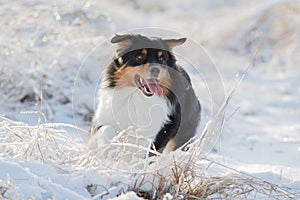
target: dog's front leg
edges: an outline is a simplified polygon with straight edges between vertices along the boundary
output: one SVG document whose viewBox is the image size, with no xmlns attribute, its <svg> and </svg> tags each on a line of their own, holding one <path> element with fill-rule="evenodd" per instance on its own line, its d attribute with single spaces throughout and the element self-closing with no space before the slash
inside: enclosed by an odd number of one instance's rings
<svg viewBox="0 0 300 200">
<path fill-rule="evenodd" d="M 104 147 L 111 143 L 112 140 L 117 134 L 115 130 L 112 126 L 108 125 L 103 125 L 105 126 L 101 126 L 96 132 L 89 136 L 87 145 L 88 149 L 93 150 L 103 147 Z"/>
</svg>

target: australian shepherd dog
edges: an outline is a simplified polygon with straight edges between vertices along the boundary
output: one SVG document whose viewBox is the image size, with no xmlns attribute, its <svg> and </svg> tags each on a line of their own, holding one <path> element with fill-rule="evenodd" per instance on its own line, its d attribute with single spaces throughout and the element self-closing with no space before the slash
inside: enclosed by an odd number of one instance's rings
<svg viewBox="0 0 300 200">
<path fill-rule="evenodd" d="M 136 134 L 148 138 L 147 142 L 138 142 L 147 148 L 160 153 L 167 153 L 180 148 L 184 149 L 187 143 L 195 136 L 197 127 L 200 120 L 201 107 L 199 102 L 192 87 L 190 78 L 186 71 L 180 66 L 176 64 L 176 59 L 172 49 L 186 42 L 186 38 L 174 39 L 165 39 L 154 37 L 147 37 L 140 35 L 125 34 L 127 35 L 115 35 L 110 42 L 116 45 L 116 52 L 111 62 L 104 70 L 102 80 L 99 91 L 99 104 L 93 118 L 88 142 L 91 148 L 100 147 L 109 144 L 121 131 L 131 127 L 136 130 Z"/>
</svg>

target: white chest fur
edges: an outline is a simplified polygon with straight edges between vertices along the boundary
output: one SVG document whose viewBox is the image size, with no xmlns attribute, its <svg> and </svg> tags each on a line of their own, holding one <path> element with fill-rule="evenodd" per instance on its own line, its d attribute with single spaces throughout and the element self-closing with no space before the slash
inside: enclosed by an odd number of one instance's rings
<svg viewBox="0 0 300 200">
<path fill-rule="evenodd" d="M 166 97 L 159 97 L 155 95 L 151 97 L 147 97 L 140 92 L 137 88 L 123 88 L 121 89 L 107 88 L 105 89 L 100 89 L 99 94 L 99 104 L 95 115 L 94 122 L 99 126 L 108 125 L 113 127 L 116 131 L 120 131 L 129 128 L 127 127 L 132 127 L 145 137 L 153 139 L 162 126 L 168 119 L 168 115 L 170 111 Z"/>
</svg>

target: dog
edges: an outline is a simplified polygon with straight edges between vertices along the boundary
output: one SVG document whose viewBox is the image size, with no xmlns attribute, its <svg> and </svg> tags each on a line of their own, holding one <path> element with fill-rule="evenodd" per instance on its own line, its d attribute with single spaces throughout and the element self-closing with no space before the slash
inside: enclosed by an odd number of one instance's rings
<svg viewBox="0 0 300 200">
<path fill-rule="evenodd" d="M 200 103 L 193 89 L 190 78 L 186 71 L 180 66 L 176 64 L 176 59 L 172 49 L 183 44 L 187 38 L 173 39 L 164 39 L 156 37 L 148 37 L 141 35 L 126 34 L 124 35 L 115 35 L 110 42 L 116 46 L 116 53 L 109 65 L 104 69 L 99 91 L 99 104 L 93 118 L 88 140 L 89 144 L 93 144 L 91 148 L 100 147 L 109 144 L 118 134 L 121 131 L 131 127 L 137 130 L 137 134 L 149 139 L 141 145 L 160 153 L 168 153 L 179 148 L 183 149 L 188 142 L 195 136 L 198 125 L 200 121 L 201 107 Z"/>
</svg>

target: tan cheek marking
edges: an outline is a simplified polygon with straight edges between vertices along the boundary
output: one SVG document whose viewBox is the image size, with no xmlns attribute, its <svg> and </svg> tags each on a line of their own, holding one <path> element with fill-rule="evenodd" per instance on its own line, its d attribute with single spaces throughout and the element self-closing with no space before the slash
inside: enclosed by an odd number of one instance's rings
<svg viewBox="0 0 300 200">
<path fill-rule="evenodd" d="M 124 66 L 120 68 L 114 73 L 114 79 L 116 82 L 117 87 L 121 88 L 124 87 L 134 87 L 135 85 L 134 80 L 135 70 L 134 68 L 136 67 L 128 66 Z"/>
<path fill-rule="evenodd" d="M 136 67 L 138 68 L 137 72 L 140 76 L 144 78 L 148 78 L 149 74 L 150 63 L 147 63 L 147 64 L 140 66 Z"/>
<path fill-rule="evenodd" d="M 170 75 L 167 69 L 161 69 L 161 77 L 159 85 L 160 85 L 163 90 L 163 92 L 166 96 L 167 94 L 168 96 L 169 92 L 171 86 L 171 82 Z"/>
<path fill-rule="evenodd" d="M 141 66 L 134 66 L 136 67 L 130 66 L 124 66 L 120 68 L 114 73 L 114 80 L 116 81 L 116 85 L 118 88 L 129 87 L 137 87 L 137 86 L 134 79 L 135 79 L 135 75 L 138 74 L 143 77 L 147 77 L 148 75 L 148 71 L 147 67 Z"/>
<path fill-rule="evenodd" d="M 169 141 L 163 151 L 163 154 L 166 154 L 172 152 L 170 151 L 174 151 L 176 145 L 174 139 L 173 139 L 169 140 Z"/>
</svg>

